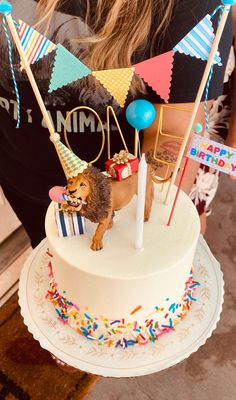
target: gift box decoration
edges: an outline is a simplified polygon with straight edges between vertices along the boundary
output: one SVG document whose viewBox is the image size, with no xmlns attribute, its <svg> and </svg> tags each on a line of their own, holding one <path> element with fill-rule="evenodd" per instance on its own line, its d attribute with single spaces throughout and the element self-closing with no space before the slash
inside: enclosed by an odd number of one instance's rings
<svg viewBox="0 0 236 400">
<path fill-rule="evenodd" d="M 85 218 L 79 214 L 79 212 L 74 211 L 76 212 L 69 213 L 61 209 L 61 205 L 59 204 L 55 204 L 55 218 L 59 237 L 78 236 L 85 233 Z"/>
<path fill-rule="evenodd" d="M 124 150 L 123 150 L 119 152 L 121 153 L 116 153 L 113 157 L 112 159 L 106 161 L 105 163 L 105 167 L 106 171 L 110 174 L 113 179 L 118 179 L 116 180 L 120 181 L 126 178 L 136 172 L 137 172 L 138 168 L 139 162 L 138 158 Z"/>
</svg>

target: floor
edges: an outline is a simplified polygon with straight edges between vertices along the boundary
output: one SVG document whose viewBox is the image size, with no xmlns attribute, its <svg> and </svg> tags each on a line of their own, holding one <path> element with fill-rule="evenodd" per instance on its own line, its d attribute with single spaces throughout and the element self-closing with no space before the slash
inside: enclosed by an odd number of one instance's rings
<svg viewBox="0 0 236 400">
<path fill-rule="evenodd" d="M 212 215 L 208 219 L 208 226 L 206 236 L 207 241 L 215 257 L 220 261 L 225 281 L 225 301 L 221 319 L 212 337 L 195 353 L 186 360 L 171 368 L 151 375 L 135 378 L 114 379 L 110 378 L 101 378 L 92 392 L 84 400 L 186 400 L 190 398 L 194 400 L 236 400 L 236 394 L 236 294 L 235 290 L 236 282 L 236 182 L 230 181 L 227 176 L 222 176 L 219 191 L 214 202 Z"/>
<path fill-rule="evenodd" d="M 29 239 L 22 226 L 20 226 L 3 242 L 0 245 L 0 307 L 5 303 L 18 288 L 18 282 L 21 270 L 32 249 L 31 250 Z"/>
<path fill-rule="evenodd" d="M 5 223 L 0 223 L 0 244 L 8 237 L 9 237 L 11 233 L 15 231 L 21 224 L 19 220 L 5 197 L 1 187 L 0 185 L 0 220 Z"/>
<path fill-rule="evenodd" d="M 24 262 L 31 252 L 30 243 L 29 239 L 19 220 L 5 197 L 0 185 L 0 263 L 0 307 L 5 303 L 18 288 L 18 282 L 21 270 Z"/>
</svg>

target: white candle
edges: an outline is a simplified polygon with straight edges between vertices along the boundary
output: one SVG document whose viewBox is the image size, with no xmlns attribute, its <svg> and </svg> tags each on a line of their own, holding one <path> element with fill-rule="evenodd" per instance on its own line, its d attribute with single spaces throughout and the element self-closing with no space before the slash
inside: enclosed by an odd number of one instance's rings
<svg viewBox="0 0 236 400">
<path fill-rule="evenodd" d="M 138 189 L 137 198 L 136 219 L 136 234 L 135 245 L 136 249 L 142 249 L 143 247 L 143 235 L 144 217 L 145 201 L 146 191 L 147 165 L 145 157 L 145 154 L 143 153 L 139 164 L 138 175 Z"/>
</svg>

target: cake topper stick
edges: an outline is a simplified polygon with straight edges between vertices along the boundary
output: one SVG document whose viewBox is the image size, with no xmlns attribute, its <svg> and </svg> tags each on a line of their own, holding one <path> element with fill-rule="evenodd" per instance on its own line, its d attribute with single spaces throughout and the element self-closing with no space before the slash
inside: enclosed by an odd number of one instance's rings
<svg viewBox="0 0 236 400">
<path fill-rule="evenodd" d="M 15 43 L 23 64 L 29 80 L 40 108 L 45 120 L 45 122 L 50 133 L 50 135 L 54 135 L 55 134 L 55 130 L 48 114 L 37 85 L 29 64 L 27 58 L 23 49 L 14 23 L 11 15 L 11 11 L 12 7 L 10 3 L 6 1 L 0 3 L 0 12 L 3 12 Z M 4 5 L 9 7 L 8 11 L 6 12 L 3 7 Z"/>
<path fill-rule="evenodd" d="M 167 192 L 165 200 L 165 204 L 168 204 L 169 202 L 172 190 L 184 153 L 191 131 L 204 91 L 213 62 L 218 49 L 218 47 L 228 15 L 231 7 L 229 6 L 235 3 L 235 0 L 223 0 L 222 2 L 225 6 L 219 24 L 212 46 L 211 50 L 204 73 L 201 81 L 195 101 L 193 109 L 187 129 L 182 142 L 176 163 L 169 186 Z"/>
<path fill-rule="evenodd" d="M 134 145 L 134 156 L 137 157 L 138 157 L 139 140 L 139 132 L 136 128 L 135 130 L 135 134 Z"/>
</svg>

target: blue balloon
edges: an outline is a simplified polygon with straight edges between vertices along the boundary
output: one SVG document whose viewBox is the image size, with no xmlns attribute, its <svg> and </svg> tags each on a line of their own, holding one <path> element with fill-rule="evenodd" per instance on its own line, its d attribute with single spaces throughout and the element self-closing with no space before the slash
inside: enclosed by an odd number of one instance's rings
<svg viewBox="0 0 236 400">
<path fill-rule="evenodd" d="M 12 10 L 12 4 L 5 0 L 6 1 L 0 1 L 0 12 L 4 14 L 10 14 Z"/>
<path fill-rule="evenodd" d="M 225 5 L 234 5 L 236 2 L 236 0 L 222 0 L 222 3 Z"/>
<path fill-rule="evenodd" d="M 134 101 L 130 103 L 126 110 L 126 118 L 129 124 L 133 127 L 139 131 L 140 130 L 147 128 L 151 125 L 154 120 L 156 116 L 156 110 L 152 103 L 146 100 L 140 99 Z"/>
</svg>

